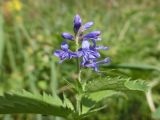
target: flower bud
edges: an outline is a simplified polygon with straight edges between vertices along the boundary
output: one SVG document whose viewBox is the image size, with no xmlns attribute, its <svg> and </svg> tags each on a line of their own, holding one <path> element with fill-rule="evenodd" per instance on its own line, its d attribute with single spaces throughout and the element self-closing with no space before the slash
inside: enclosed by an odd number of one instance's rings
<svg viewBox="0 0 160 120">
<path fill-rule="evenodd" d="M 73 40 L 74 38 L 71 34 L 64 32 L 66 33 L 62 33 L 62 36 L 64 39 Z"/>
<path fill-rule="evenodd" d="M 81 31 L 84 31 L 91 27 L 92 25 L 93 27 L 94 22 L 90 21 L 92 22 L 88 22 L 83 26 L 83 30 Z"/>
<path fill-rule="evenodd" d="M 74 18 L 74 32 L 77 33 L 81 26 L 82 22 L 80 16 L 77 14 Z"/>
<path fill-rule="evenodd" d="M 98 36 L 102 33 L 99 31 L 93 31 L 83 37 L 86 39 L 94 39 L 98 38 Z"/>
</svg>

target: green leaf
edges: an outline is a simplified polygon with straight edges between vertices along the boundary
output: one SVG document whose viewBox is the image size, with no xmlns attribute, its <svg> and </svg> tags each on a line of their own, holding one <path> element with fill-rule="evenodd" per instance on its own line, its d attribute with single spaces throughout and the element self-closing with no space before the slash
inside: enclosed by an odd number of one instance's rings
<svg viewBox="0 0 160 120">
<path fill-rule="evenodd" d="M 94 92 L 104 90 L 114 90 L 119 91 L 132 90 L 147 91 L 148 87 L 146 83 L 139 80 L 135 80 L 133 81 L 132 79 L 132 82 L 129 78 L 125 78 L 115 77 L 113 78 L 108 77 L 104 78 L 100 80 L 93 80 L 86 85 L 85 88 L 86 92 Z"/>
<path fill-rule="evenodd" d="M 74 107 L 70 100 L 67 98 L 65 94 L 63 94 L 64 102 L 64 103 L 66 107 L 72 109 L 70 110 L 74 110 Z"/>
<path fill-rule="evenodd" d="M 126 87 L 130 90 L 137 90 L 147 92 L 149 87 L 148 85 L 147 87 L 147 85 L 144 81 L 140 80 L 136 80 L 132 81 L 127 81 L 124 83 L 125 87 Z"/>
<path fill-rule="evenodd" d="M 118 77 L 110 78 L 112 77 L 108 77 L 98 80 L 93 80 L 86 84 L 85 88 L 85 92 L 82 98 L 82 113 L 81 117 L 84 117 L 90 113 L 94 112 L 96 109 L 99 110 L 96 108 L 96 104 L 109 97 L 111 97 L 115 95 L 124 96 L 126 97 L 124 93 L 122 92 L 127 91 L 131 91 L 135 90 L 142 91 L 146 91 L 148 90 L 148 86 L 147 85 L 144 81 L 140 80 L 132 80 L 132 81 L 128 78 L 122 78 Z"/>
<path fill-rule="evenodd" d="M 0 9 L 0 70 L 1 68 L 2 62 L 4 51 L 5 42 L 4 35 L 3 23 L 4 25 L 3 21 L 4 23 L 3 19 L 3 15 L 2 12 L 3 14 L 2 9 Z"/>
<path fill-rule="evenodd" d="M 21 113 L 31 113 L 38 114 L 53 115 L 58 116 L 65 117 L 65 118 L 71 115 L 72 111 L 71 109 L 64 105 L 64 104 L 58 96 L 51 96 L 44 93 L 43 95 L 38 94 L 34 94 L 24 91 L 22 92 L 14 92 L 5 94 L 2 96 L 0 96 L 0 114 L 4 114 Z"/>
<path fill-rule="evenodd" d="M 86 113 L 93 108 L 96 104 L 109 97 L 116 95 L 122 95 L 122 92 L 119 92 L 111 90 L 105 90 L 96 92 L 89 93 L 84 95 L 82 99 L 82 114 L 85 114 Z"/>
<path fill-rule="evenodd" d="M 159 67 L 146 64 L 112 64 L 108 65 L 102 65 L 102 67 L 113 68 L 119 69 L 117 68 L 121 69 L 125 69 L 136 70 L 151 71 L 160 71 Z"/>
<path fill-rule="evenodd" d="M 152 117 L 155 119 L 160 119 L 160 106 L 159 106 L 156 111 L 152 113 Z"/>
</svg>

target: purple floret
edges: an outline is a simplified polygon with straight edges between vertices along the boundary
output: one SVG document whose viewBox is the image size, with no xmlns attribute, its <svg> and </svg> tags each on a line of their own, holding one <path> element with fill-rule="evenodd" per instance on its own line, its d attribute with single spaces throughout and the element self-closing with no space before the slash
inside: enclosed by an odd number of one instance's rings
<svg viewBox="0 0 160 120">
<path fill-rule="evenodd" d="M 97 39 L 98 37 L 101 33 L 100 31 L 93 31 L 89 33 L 84 36 L 84 39 Z"/>
<path fill-rule="evenodd" d="M 82 31 L 84 31 L 88 29 L 95 24 L 93 23 L 95 22 L 90 21 L 92 22 L 87 22 L 87 23 L 83 25 Z"/>
<path fill-rule="evenodd" d="M 66 41 L 63 41 L 61 45 L 61 49 L 63 50 L 56 50 L 54 53 L 54 55 L 58 57 L 60 60 L 59 64 L 60 62 L 61 64 L 64 60 L 73 58 L 74 57 L 78 57 L 76 53 L 69 51 L 69 47 Z"/>
<path fill-rule="evenodd" d="M 93 51 L 95 50 L 90 49 L 90 44 L 88 40 L 83 40 L 82 43 L 82 47 L 83 48 L 79 49 L 78 54 L 79 57 L 82 57 L 82 60 L 81 65 L 84 66 L 84 63 L 85 65 L 88 61 L 99 58 L 100 56 L 100 55 L 98 51 Z"/>
<path fill-rule="evenodd" d="M 103 64 L 107 64 L 111 61 L 110 60 L 108 57 L 103 60 L 96 62 L 95 60 L 91 61 L 89 62 L 91 63 L 87 63 L 83 66 L 87 67 L 91 67 L 92 68 L 97 72 L 100 71 L 98 69 L 99 65 Z"/>
</svg>

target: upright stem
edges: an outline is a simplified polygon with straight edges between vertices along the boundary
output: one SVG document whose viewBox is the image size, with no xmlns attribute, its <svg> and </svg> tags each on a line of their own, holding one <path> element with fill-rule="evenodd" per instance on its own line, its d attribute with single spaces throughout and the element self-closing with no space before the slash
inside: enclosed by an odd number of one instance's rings
<svg viewBox="0 0 160 120">
<path fill-rule="evenodd" d="M 81 112 L 81 97 L 80 92 L 78 89 L 78 93 L 76 97 L 77 101 L 75 102 L 77 102 L 77 106 L 75 107 L 77 107 L 77 111 L 80 116 Z M 77 85 L 77 86 L 79 90 L 79 85 L 78 84 L 81 83 L 81 74 L 80 67 L 79 58 L 77 58 L 77 70 L 78 78 Z M 79 37 L 78 33 L 79 34 L 78 32 L 76 36 L 75 34 L 76 49 L 77 52 L 79 48 L 79 43 L 78 38 L 79 40 L 78 35 Z"/>
<path fill-rule="evenodd" d="M 79 58 L 77 58 L 77 71 L 79 83 L 80 81 L 81 83 L 81 79 L 80 74 L 81 74 L 80 67 Z M 78 39 L 79 33 L 76 34 L 78 35 L 75 35 L 76 49 L 77 52 L 79 48 L 79 39 L 78 41 L 79 37 Z"/>
<path fill-rule="evenodd" d="M 156 108 L 153 101 L 152 96 L 151 89 L 149 89 L 149 90 L 146 94 L 147 101 L 150 109 L 152 111 L 150 112 L 155 112 L 156 110 Z"/>
</svg>

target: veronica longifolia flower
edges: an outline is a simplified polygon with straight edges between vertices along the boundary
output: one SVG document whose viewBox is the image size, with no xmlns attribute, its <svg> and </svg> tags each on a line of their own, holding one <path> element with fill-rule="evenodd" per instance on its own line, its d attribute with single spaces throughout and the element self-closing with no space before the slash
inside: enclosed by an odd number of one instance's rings
<svg viewBox="0 0 160 120">
<path fill-rule="evenodd" d="M 63 50 L 56 50 L 54 53 L 55 56 L 60 57 L 58 58 L 62 61 L 58 62 L 61 63 L 65 60 L 67 59 L 71 59 L 73 57 L 77 57 L 77 54 L 73 52 L 69 51 L 69 47 L 66 41 L 63 41 L 61 45 L 61 49 Z"/>
<path fill-rule="evenodd" d="M 89 41 L 85 40 L 83 40 L 82 43 L 82 48 L 79 49 L 78 54 L 79 57 L 82 57 L 82 60 L 81 65 L 84 66 L 88 61 L 96 59 L 100 57 L 100 56 L 99 52 L 94 50 L 90 49 L 90 45 Z"/>
<path fill-rule="evenodd" d="M 54 55 L 58 57 L 60 60 L 59 64 L 60 62 L 61 64 L 64 60 L 73 58 L 80 59 L 81 61 L 81 68 L 83 67 L 87 67 L 87 68 L 91 67 L 92 68 L 96 71 L 98 71 L 98 68 L 100 64 L 106 64 L 110 62 L 109 58 L 105 58 L 104 60 L 98 61 L 96 60 L 100 58 L 100 55 L 99 50 L 108 50 L 108 47 L 102 46 L 98 46 L 97 47 L 96 42 L 101 40 L 100 36 L 101 32 L 99 31 L 93 31 L 85 35 L 82 33 L 86 30 L 90 28 L 94 24 L 92 21 L 88 22 L 83 25 L 82 26 L 82 21 L 79 15 L 76 15 L 74 18 L 74 25 L 73 29 L 74 29 L 75 36 L 72 35 L 66 32 L 62 33 L 62 37 L 66 40 L 62 42 L 61 46 L 61 50 L 56 50 L 54 53 Z M 75 52 L 71 52 L 71 50 L 69 50 L 69 46 L 66 41 L 67 40 L 75 41 L 76 47 L 78 42 L 79 45 L 80 43 L 81 44 L 81 48 L 77 49 L 76 50 Z M 92 45 L 90 44 L 91 42 L 92 44 Z"/>
</svg>

